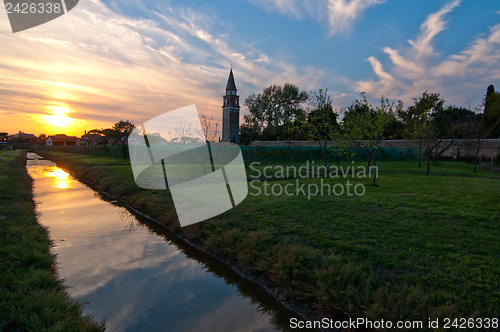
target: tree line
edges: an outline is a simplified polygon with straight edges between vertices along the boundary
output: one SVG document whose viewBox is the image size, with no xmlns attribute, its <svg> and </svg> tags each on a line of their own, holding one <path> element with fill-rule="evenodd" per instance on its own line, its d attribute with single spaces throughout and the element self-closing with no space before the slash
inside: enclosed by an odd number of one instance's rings
<svg viewBox="0 0 500 332">
<path fill-rule="evenodd" d="M 111 127 L 112 128 L 94 129 L 87 131 L 87 134 L 98 134 L 102 136 L 102 142 L 108 143 L 111 142 L 117 142 L 126 143 L 129 135 L 135 129 L 135 125 L 132 121 L 128 120 L 120 120 Z"/>
<path fill-rule="evenodd" d="M 369 164 L 376 164 L 376 154 L 385 139 L 400 139 L 411 140 L 419 150 L 419 167 L 423 158 L 427 159 L 427 173 L 431 162 L 436 160 L 459 139 L 473 139 L 477 145 L 477 154 L 479 154 L 481 140 L 487 138 L 500 138 L 500 93 L 496 92 L 493 85 L 489 86 L 482 106 L 473 110 L 452 105 L 446 106 L 439 93 L 423 92 L 422 96 L 413 99 L 413 104 L 406 108 L 402 101 L 392 102 L 382 96 L 379 105 L 374 106 L 367 100 L 365 92 L 349 106 L 335 111 L 327 89 L 308 92 L 302 91 L 295 85 L 286 82 L 284 86 L 272 85 L 266 88 L 258 95 L 252 94 L 244 102 L 250 113 L 244 116 L 244 123 L 240 128 L 240 143 L 249 144 L 254 140 L 279 140 L 299 145 L 302 140 L 316 140 L 323 153 L 326 166 L 326 151 L 329 147 L 328 141 L 334 142 L 336 150 L 340 153 L 353 145 L 364 146 L 371 151 Z"/>
</svg>

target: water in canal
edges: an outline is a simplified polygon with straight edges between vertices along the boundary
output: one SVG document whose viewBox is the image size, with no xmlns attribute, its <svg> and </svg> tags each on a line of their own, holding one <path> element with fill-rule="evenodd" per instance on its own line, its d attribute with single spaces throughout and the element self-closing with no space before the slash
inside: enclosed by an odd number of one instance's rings
<svg viewBox="0 0 500 332">
<path fill-rule="evenodd" d="M 58 270 L 72 296 L 86 302 L 84 314 L 93 315 L 97 321 L 105 320 L 107 329 L 113 331 L 273 331 L 286 330 L 291 314 L 271 297 L 218 262 L 176 240 L 162 228 L 145 221 L 140 221 L 124 208 L 110 203 L 51 162 L 29 152 L 27 164 L 28 172 L 34 180 L 34 191 L 40 223 L 47 226 L 55 245 L 52 250 L 57 256 Z"/>
</svg>

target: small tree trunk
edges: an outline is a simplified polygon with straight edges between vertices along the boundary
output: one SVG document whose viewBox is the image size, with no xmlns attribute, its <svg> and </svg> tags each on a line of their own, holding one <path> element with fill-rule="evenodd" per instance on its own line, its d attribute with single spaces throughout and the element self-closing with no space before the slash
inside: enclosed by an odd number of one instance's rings
<svg viewBox="0 0 500 332">
<path fill-rule="evenodd" d="M 373 153 L 373 166 L 374 170 L 373 174 L 373 178 L 372 182 L 375 183 L 376 183 L 376 177 L 377 173 L 376 168 L 376 154 L 377 150 L 376 149 Z"/>
<path fill-rule="evenodd" d="M 419 146 L 418 161 L 418 166 L 419 168 L 423 167 L 421 165 L 421 152 L 422 148 L 423 147 Z"/>
<path fill-rule="evenodd" d="M 431 158 L 429 155 L 427 162 L 427 168 L 426 175 L 429 175 L 430 171 L 430 164 Z"/>
</svg>

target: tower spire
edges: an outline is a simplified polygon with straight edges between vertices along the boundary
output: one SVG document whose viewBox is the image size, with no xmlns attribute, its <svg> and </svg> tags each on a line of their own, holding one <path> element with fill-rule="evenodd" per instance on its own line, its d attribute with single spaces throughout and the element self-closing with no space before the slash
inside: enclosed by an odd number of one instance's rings
<svg viewBox="0 0 500 332">
<path fill-rule="evenodd" d="M 230 72 L 226 87 L 226 93 L 229 89 L 231 91 L 235 91 L 237 90 L 234 79 L 232 68 L 232 65 L 230 71 Z"/>
</svg>

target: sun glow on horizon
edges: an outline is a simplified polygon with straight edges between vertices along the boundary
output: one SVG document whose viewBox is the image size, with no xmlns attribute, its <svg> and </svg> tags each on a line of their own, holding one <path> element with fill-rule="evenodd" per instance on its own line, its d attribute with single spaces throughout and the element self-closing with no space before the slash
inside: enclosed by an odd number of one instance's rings
<svg viewBox="0 0 500 332">
<path fill-rule="evenodd" d="M 67 107 L 63 106 L 51 106 L 49 107 L 51 115 L 43 115 L 43 119 L 49 124 L 53 126 L 55 126 L 59 128 L 63 128 L 67 127 L 75 121 L 76 119 L 69 117 L 67 114 L 71 112 Z"/>
<path fill-rule="evenodd" d="M 92 110 L 84 109 L 73 109 L 71 105 L 63 101 L 52 100 L 41 107 L 43 111 L 41 114 L 35 111 L 26 114 L 26 119 L 22 128 L 18 129 L 27 132 L 32 132 L 37 135 L 42 133 L 47 135 L 64 134 L 79 137 L 84 134 L 85 130 L 93 128 L 110 127 L 109 123 L 103 121 L 83 119 L 78 116 L 80 112 L 92 112 Z"/>
</svg>

